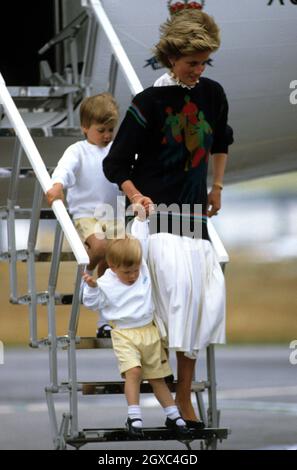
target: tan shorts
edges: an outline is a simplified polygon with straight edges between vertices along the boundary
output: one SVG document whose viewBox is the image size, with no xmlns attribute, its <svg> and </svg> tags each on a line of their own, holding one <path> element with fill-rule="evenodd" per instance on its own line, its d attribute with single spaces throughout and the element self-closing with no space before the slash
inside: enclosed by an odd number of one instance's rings
<svg viewBox="0 0 297 470">
<path fill-rule="evenodd" d="M 99 220 L 95 218 L 80 218 L 73 221 L 76 229 L 83 243 L 89 236 L 94 234 L 97 238 L 102 240 L 105 238 L 109 239 L 114 238 L 124 238 L 125 228 L 123 222 L 117 219 L 107 220 Z"/>
<path fill-rule="evenodd" d="M 142 367 L 142 379 L 151 379 L 162 378 L 172 374 L 172 370 L 169 364 L 167 355 L 161 341 L 158 330 L 154 324 L 151 323 L 143 327 L 124 329 L 114 328 L 111 332 L 113 347 L 116 356 L 119 362 L 119 367 L 121 375 L 133 367 Z"/>
</svg>

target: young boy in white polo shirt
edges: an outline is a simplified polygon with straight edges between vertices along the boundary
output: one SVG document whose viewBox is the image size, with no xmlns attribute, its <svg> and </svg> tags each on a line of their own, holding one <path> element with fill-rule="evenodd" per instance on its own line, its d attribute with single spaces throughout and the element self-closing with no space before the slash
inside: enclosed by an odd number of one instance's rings
<svg viewBox="0 0 297 470">
<path fill-rule="evenodd" d="M 108 207 L 112 208 L 109 213 L 117 214 L 117 197 L 122 195 L 117 185 L 109 182 L 103 173 L 102 162 L 111 147 L 114 130 L 117 124 L 119 115 L 117 105 L 112 95 L 108 93 L 102 93 L 84 99 L 80 107 L 80 118 L 81 128 L 86 138 L 69 146 L 64 153 L 52 175 L 53 186 L 46 194 L 48 202 L 51 205 L 55 199 L 64 199 L 64 190 L 67 189 L 67 199 L 69 210 L 76 228 L 82 240 L 86 245 L 90 261 L 87 267 L 90 275 L 96 266 L 98 276 L 102 275 L 106 268 L 105 258 L 106 238 L 110 237 L 119 236 L 118 230 L 124 231 L 124 225 L 119 229 L 119 222 L 114 218 L 106 220 L 102 218 L 98 220 L 96 213 L 100 207 Z"/>
<path fill-rule="evenodd" d="M 154 322 L 159 323 L 158 319 L 154 317 L 154 307 L 151 295 L 151 282 L 149 272 L 143 256 L 140 241 L 131 236 L 127 235 L 124 239 L 107 240 L 106 260 L 109 267 L 101 277 L 96 280 L 87 274 L 82 275 L 85 282 L 83 297 L 83 302 L 85 306 L 93 310 L 100 310 L 102 315 L 112 326 L 111 335 L 114 351 L 118 360 L 120 372 L 125 378 L 125 393 L 128 405 L 128 417 L 125 425 L 130 435 L 140 438 L 143 434 L 141 410 L 139 404 L 140 384 L 143 379 L 148 380 L 167 417 L 165 424 L 169 428 L 174 430 L 180 437 L 187 436 L 189 431 L 176 406 L 164 378 L 172 373 L 165 350 L 162 343 L 159 331 Z"/>
</svg>

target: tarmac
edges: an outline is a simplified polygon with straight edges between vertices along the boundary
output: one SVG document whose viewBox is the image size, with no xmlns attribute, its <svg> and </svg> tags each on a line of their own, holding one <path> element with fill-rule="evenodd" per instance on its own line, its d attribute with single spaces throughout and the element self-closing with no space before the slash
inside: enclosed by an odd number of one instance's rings
<svg viewBox="0 0 297 470">
<path fill-rule="evenodd" d="M 221 346 L 216 348 L 216 368 L 218 392 L 218 407 L 221 411 L 221 427 L 229 427 L 231 434 L 217 447 L 221 450 L 263 449 L 268 450 L 297 450 L 297 365 L 291 364 L 292 352 L 289 345 L 268 345 L 246 346 Z M 44 387 L 49 384 L 48 355 L 47 350 L 33 350 L 29 348 L 12 348 L 4 346 L 4 364 L 0 365 L 0 450 L 29 450 L 54 449 L 50 433 L 48 414 L 44 391 Z M 79 401 L 79 428 L 106 427 L 122 427 L 126 418 L 126 405 L 124 395 L 89 396 L 80 396 Z M 77 351 L 78 375 L 80 381 L 120 380 L 112 350 Z M 176 441 L 149 441 L 145 442 L 117 442 L 89 444 L 81 448 L 97 450 L 156 450 L 160 449 L 185 450 L 184 444 Z M 141 401 L 145 426 L 164 426 L 163 412 L 153 396 L 144 394 Z M 67 380 L 67 354 L 62 350 L 59 354 L 59 381 Z M 56 399 L 56 407 L 59 418 L 68 408 L 67 395 L 63 394 Z M 197 369 L 197 380 L 206 379 L 205 364 L 205 353 L 202 352 Z M 200 449 L 200 441 L 194 441 L 191 445 L 193 450 Z M 173 354 L 171 363 L 175 367 Z"/>
</svg>

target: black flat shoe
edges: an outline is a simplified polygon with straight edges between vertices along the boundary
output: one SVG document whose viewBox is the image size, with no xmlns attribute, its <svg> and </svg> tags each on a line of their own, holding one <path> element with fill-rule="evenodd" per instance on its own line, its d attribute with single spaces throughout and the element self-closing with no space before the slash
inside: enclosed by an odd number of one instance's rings
<svg viewBox="0 0 297 470">
<path fill-rule="evenodd" d="M 182 419 L 181 416 L 180 416 L 175 419 L 173 419 L 173 420 L 168 417 L 167 418 L 165 424 L 166 427 L 176 432 L 176 434 L 180 437 L 185 437 L 189 436 L 190 432 L 190 431 L 187 426 L 184 425 L 180 426 L 176 424 L 176 423 L 178 419 Z"/>
<path fill-rule="evenodd" d="M 128 434 L 132 437 L 144 437 L 144 434 L 142 428 L 140 428 L 133 426 L 133 422 L 140 421 L 142 422 L 142 420 L 138 418 L 136 418 L 132 419 L 128 417 L 126 423 L 125 423 Z"/>
<path fill-rule="evenodd" d="M 205 427 L 205 425 L 203 421 L 185 420 L 187 427 L 187 428 L 195 430 L 200 429 L 204 429 Z"/>
<path fill-rule="evenodd" d="M 104 324 L 97 330 L 96 337 L 99 338 L 111 338 L 111 332 L 112 328 L 108 324 Z"/>
<path fill-rule="evenodd" d="M 164 378 L 166 383 L 173 383 L 174 381 L 174 375 L 172 374 L 168 376 L 167 376 Z"/>
</svg>

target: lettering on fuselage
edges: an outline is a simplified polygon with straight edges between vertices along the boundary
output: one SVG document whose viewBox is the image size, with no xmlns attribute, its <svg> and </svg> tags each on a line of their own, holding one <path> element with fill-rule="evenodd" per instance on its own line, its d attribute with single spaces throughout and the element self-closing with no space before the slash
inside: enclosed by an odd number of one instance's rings
<svg viewBox="0 0 297 470">
<path fill-rule="evenodd" d="M 289 346 L 289 348 L 293 350 L 292 351 L 290 354 L 289 359 L 290 364 L 292 365 L 296 365 L 297 363 L 297 340 L 292 340 Z"/>
<path fill-rule="evenodd" d="M 4 345 L 2 341 L 0 339 L 0 365 L 3 365 L 4 363 Z"/>
<path fill-rule="evenodd" d="M 285 6 L 285 0 L 269 0 L 268 4 L 266 5 L 270 6 L 274 3 L 279 3 L 281 5 Z M 287 0 L 287 3 L 289 3 L 289 2 L 294 5 L 297 5 L 297 0 Z"/>
<path fill-rule="evenodd" d="M 294 89 L 293 90 L 290 94 L 290 95 L 289 99 L 291 104 L 296 105 L 297 103 L 297 80 L 292 80 L 290 84 L 290 89 Z"/>
</svg>

